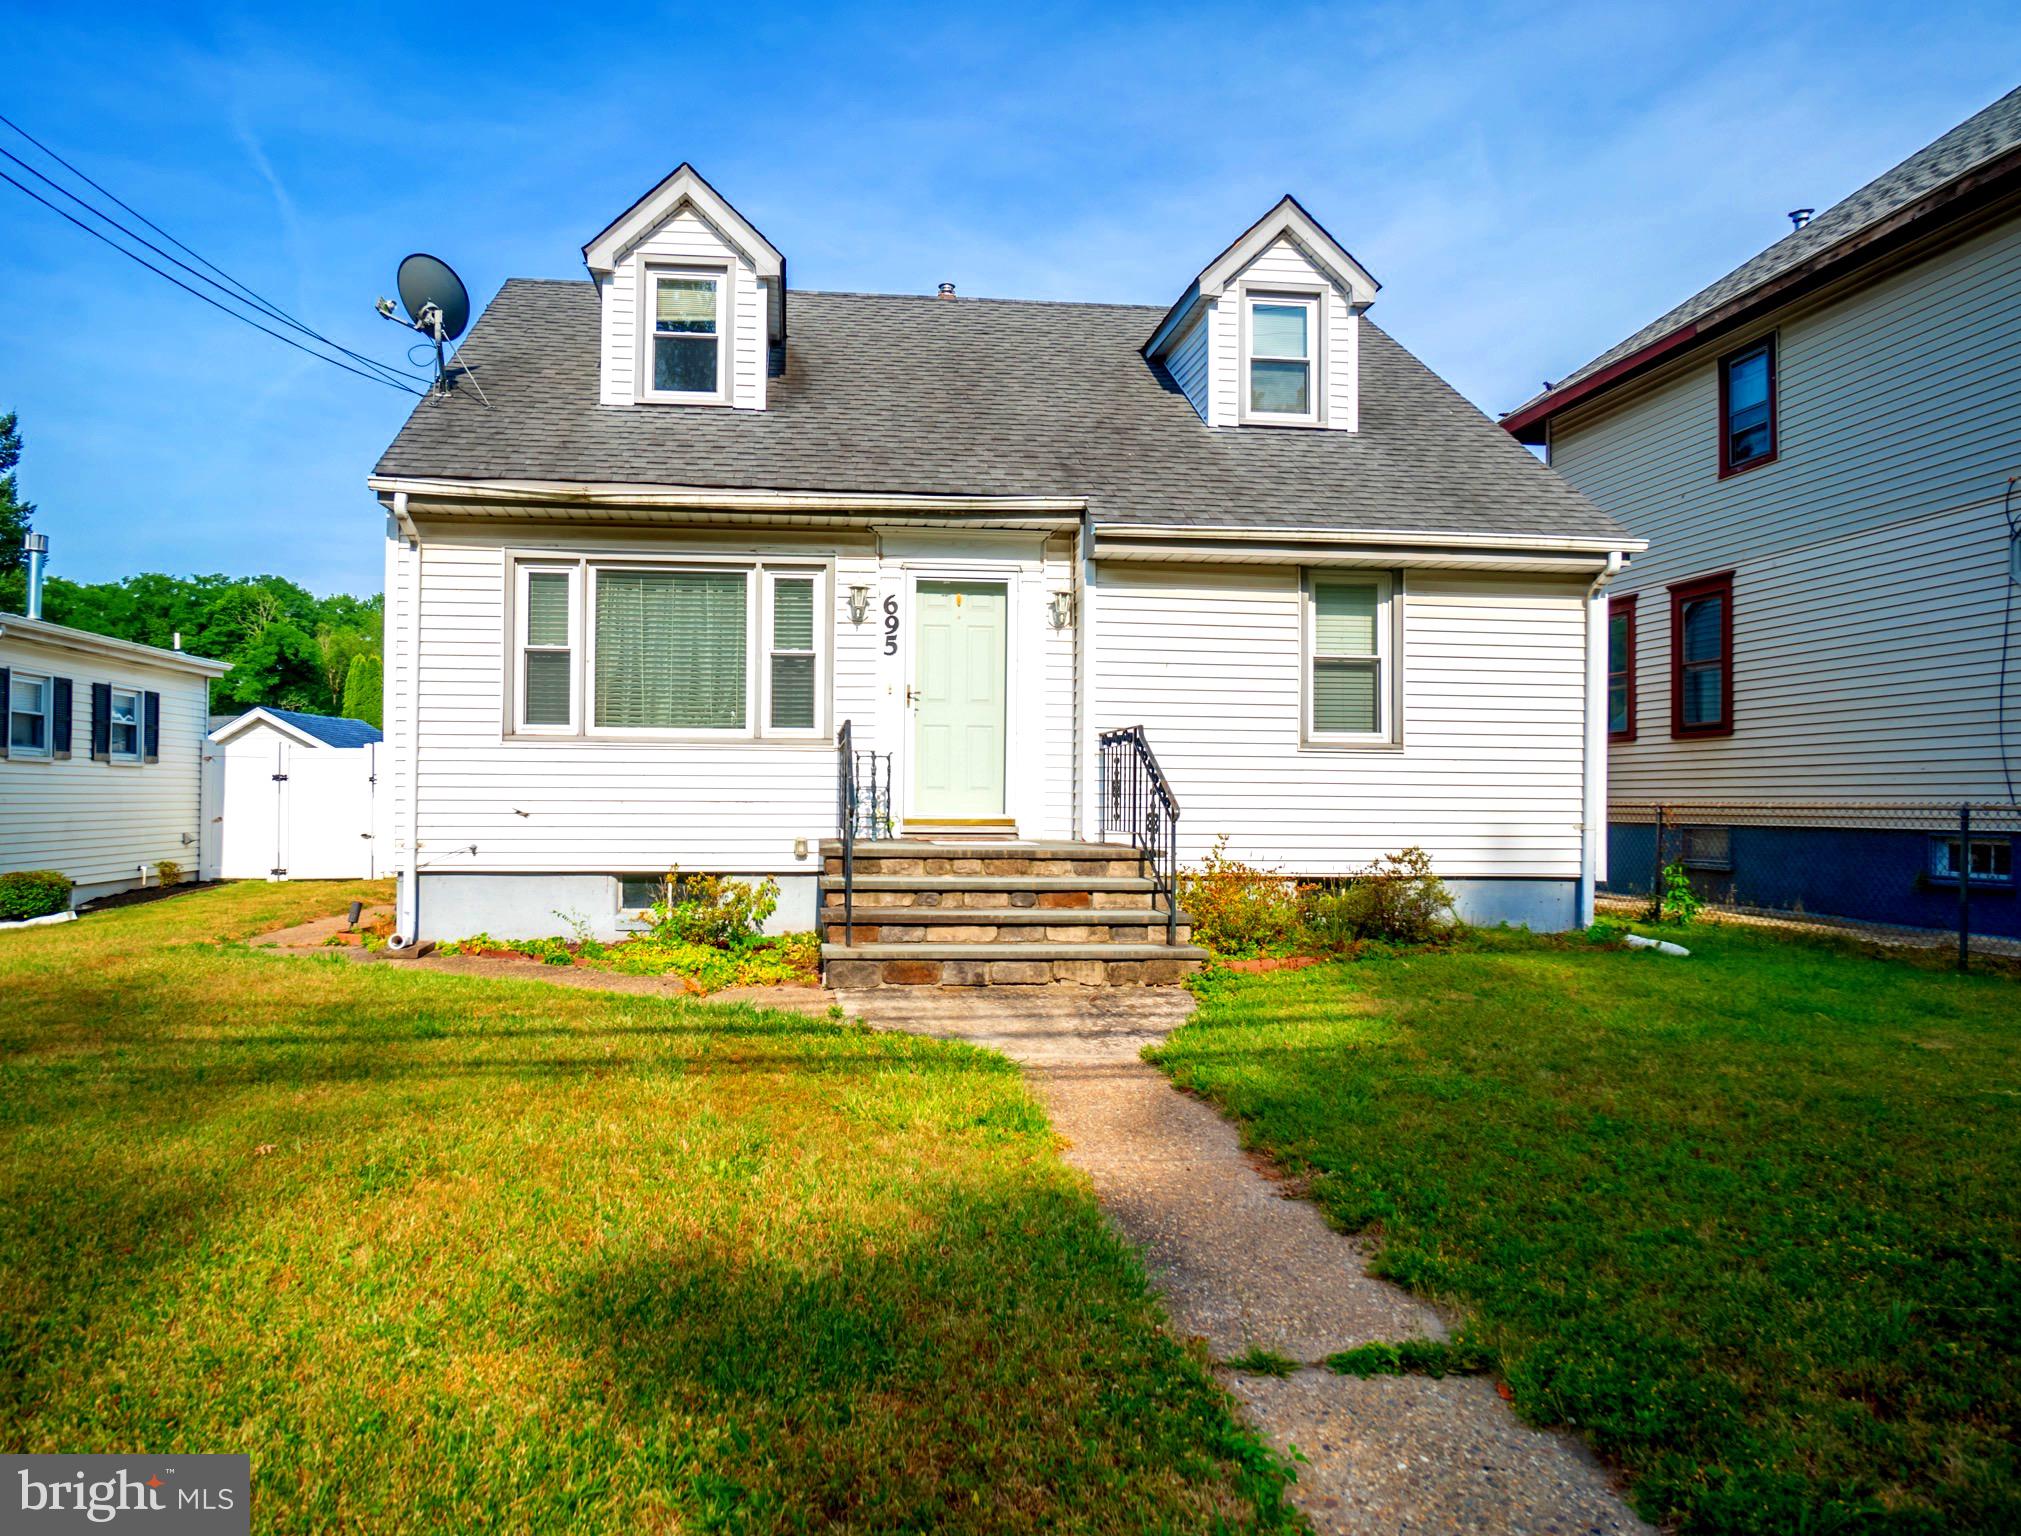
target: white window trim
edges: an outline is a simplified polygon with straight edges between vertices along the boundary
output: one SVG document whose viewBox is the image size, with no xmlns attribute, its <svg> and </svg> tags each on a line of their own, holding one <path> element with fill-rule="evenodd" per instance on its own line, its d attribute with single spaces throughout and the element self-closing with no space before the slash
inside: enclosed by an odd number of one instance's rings
<svg viewBox="0 0 2021 1536">
<path fill-rule="evenodd" d="M 834 629 L 833 609 L 824 567 L 762 566 L 764 601 L 760 631 L 765 646 L 760 658 L 761 697 L 759 703 L 760 734 L 773 739 L 798 740 L 825 740 L 829 732 L 827 675 L 834 644 L 822 645 L 824 618 L 831 637 Z M 775 656 L 794 656 L 813 655 L 815 708 L 811 728 L 784 728 L 771 726 L 773 661 Z M 773 645 L 775 592 L 780 579 L 812 579 L 813 652 L 774 649 Z"/>
<path fill-rule="evenodd" d="M 529 550 L 511 551 L 513 612 L 508 616 L 505 715 L 507 738 L 608 743 L 750 743 L 799 748 L 832 744 L 833 692 L 836 640 L 834 562 L 818 555 L 751 558 L 684 553 L 665 557 L 564 555 Z M 746 577 L 746 718 L 739 728 L 600 727 L 594 724 L 595 634 L 595 573 L 618 570 L 736 572 Z M 522 719 L 526 571 L 571 572 L 571 632 L 574 637 L 570 726 L 526 726 Z M 775 577 L 811 577 L 815 583 L 816 724 L 813 729 L 769 729 L 772 589 Z"/>
<path fill-rule="evenodd" d="M 1399 666 L 1402 580 L 1400 573 L 1347 567 L 1314 567 L 1302 572 L 1300 586 L 1300 728 L 1302 748 L 1394 749 L 1402 746 L 1402 705 Z M 1377 728 L 1374 732 L 1322 732 L 1313 723 L 1313 687 L 1316 638 L 1314 584 L 1329 579 L 1373 582 L 1377 590 L 1375 637 Z"/>
<path fill-rule="evenodd" d="M 510 717 L 515 733 L 539 736 L 575 736 L 583 718 L 582 658 L 583 640 L 583 577 L 581 561 L 550 561 L 531 559 L 515 562 L 513 635 Z M 566 650 L 570 657 L 570 714 L 567 724 L 531 724 L 525 720 L 525 655 L 534 648 L 545 651 Z M 568 579 L 568 644 L 564 647 L 532 647 L 527 639 L 529 576 L 536 573 L 567 575 Z"/>
<path fill-rule="evenodd" d="M 732 327 L 734 275 L 729 265 L 661 263 L 640 259 L 634 286 L 636 297 L 636 363 L 635 398 L 639 403 L 655 403 L 722 406 L 731 404 L 735 356 Z M 662 277 L 704 279 L 714 282 L 716 298 L 717 388 L 710 392 L 660 391 L 652 387 L 658 279 Z"/>
<path fill-rule="evenodd" d="M 54 754 L 53 726 L 54 722 L 54 676 L 12 668 L 10 676 L 8 717 L 4 724 L 9 757 L 13 759 L 50 760 Z M 19 707 L 18 694 L 23 682 L 39 684 L 42 691 L 43 746 L 39 749 L 18 747 L 13 744 L 12 724 L 15 714 L 26 715 L 32 713 Z"/>
<path fill-rule="evenodd" d="M 1306 427 L 1325 427 L 1326 377 L 1327 294 L 1323 288 L 1255 287 L 1240 286 L 1237 293 L 1239 334 L 1237 394 L 1238 420 L 1243 424 Z M 1267 412 L 1251 408 L 1250 374 L 1253 361 L 1252 315 L 1255 304 L 1295 304 L 1304 305 L 1308 311 L 1309 412 L 1302 413 Z"/>
<path fill-rule="evenodd" d="M 145 690 L 111 683 L 108 700 L 108 759 L 112 764 L 139 765 L 145 760 Z M 114 744 L 113 732 L 117 723 L 117 706 L 122 694 L 133 699 L 134 749 L 131 753 L 122 753 Z"/>
<path fill-rule="evenodd" d="M 1931 837 L 1930 879 L 1949 884 L 1963 882 L 1975 888 L 1991 888 L 2010 887 L 2014 884 L 2012 845 L 2012 839 L 2005 834 L 1997 833 L 1982 835 L 1974 831 L 1968 843 L 1960 849 L 1967 866 L 1965 872 L 1941 867 L 1949 861 L 1951 846 L 1961 842 L 1955 831 L 1947 834 L 1936 834 Z M 1970 873 L 1970 845 L 1989 845 L 2006 842 L 2009 846 L 2010 873 L 2004 875 L 1995 873 L 1981 875 Z"/>
</svg>

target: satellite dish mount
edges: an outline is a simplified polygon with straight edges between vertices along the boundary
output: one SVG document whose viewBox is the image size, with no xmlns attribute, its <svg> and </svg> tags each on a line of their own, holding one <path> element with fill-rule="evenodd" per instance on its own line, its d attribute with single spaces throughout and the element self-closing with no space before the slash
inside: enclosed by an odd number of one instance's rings
<svg viewBox="0 0 2021 1536">
<path fill-rule="evenodd" d="M 471 315 L 467 288 L 449 265 L 434 256 L 417 252 L 406 257 L 398 268 L 397 287 L 407 317 L 400 317 L 392 300 L 381 296 L 375 306 L 379 315 L 430 337 L 435 348 L 435 381 L 431 392 L 446 396 L 453 385 L 452 373 L 469 373 L 471 369 L 450 368 L 445 347 L 463 334 Z"/>
</svg>

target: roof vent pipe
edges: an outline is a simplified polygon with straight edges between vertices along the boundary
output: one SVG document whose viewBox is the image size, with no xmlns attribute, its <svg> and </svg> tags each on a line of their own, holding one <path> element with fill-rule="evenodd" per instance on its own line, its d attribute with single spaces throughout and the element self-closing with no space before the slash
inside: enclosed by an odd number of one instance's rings
<svg viewBox="0 0 2021 1536">
<path fill-rule="evenodd" d="M 1794 230 L 1801 230 L 1810 222 L 1815 212 L 1815 208 L 1797 208 L 1789 211 L 1787 215 L 1791 222 Z"/>
<path fill-rule="evenodd" d="M 948 300 L 956 299 L 956 285 L 952 282 L 941 282 L 938 286 L 937 298 Z"/>
<path fill-rule="evenodd" d="M 24 537 L 23 548 L 26 557 L 27 579 L 25 616 L 31 619 L 40 619 L 42 615 L 42 597 L 49 538 L 43 533 L 31 532 Z"/>
</svg>

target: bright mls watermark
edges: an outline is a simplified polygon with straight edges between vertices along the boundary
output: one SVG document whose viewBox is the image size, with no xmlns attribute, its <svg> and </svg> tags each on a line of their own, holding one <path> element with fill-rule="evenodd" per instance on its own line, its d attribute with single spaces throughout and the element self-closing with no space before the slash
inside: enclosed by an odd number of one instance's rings
<svg viewBox="0 0 2021 1536">
<path fill-rule="evenodd" d="M 250 1456 L 242 1454 L 164 1455 L 86 1455 L 0 1455 L 0 1531 L 27 1536 L 112 1529 L 168 1536 L 250 1536 Z"/>
</svg>

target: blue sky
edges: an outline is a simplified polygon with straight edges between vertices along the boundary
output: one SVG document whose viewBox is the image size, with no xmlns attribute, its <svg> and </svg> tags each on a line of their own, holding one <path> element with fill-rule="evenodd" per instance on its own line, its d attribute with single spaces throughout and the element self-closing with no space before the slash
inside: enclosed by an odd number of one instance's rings
<svg viewBox="0 0 2021 1536">
<path fill-rule="evenodd" d="M 369 308 L 409 249 L 443 254 L 485 301 L 508 275 L 581 276 L 579 246 L 668 170 L 689 158 L 787 254 L 796 287 L 925 292 L 944 279 L 975 295 L 1168 303 L 1201 265 L 1290 189 L 1385 283 L 1373 317 L 1487 410 L 1505 410 L 1779 236 L 1789 207 L 1829 204 L 2021 80 L 2021 9 L 2010 4 L 1581 6 L 1038 6 L 438 8 L 447 32 L 419 31 L 423 8 L 339 9 L 296 22 L 281 9 L 125 6 L 85 8 L 37 3 L 12 12 L 3 111 L 200 252 L 350 347 L 398 362 L 404 337 Z M 362 481 L 412 402 L 293 353 L 180 294 L 0 184 L 0 410 L 19 410 L 27 451 L 20 471 L 60 575 L 100 581 L 144 570 L 278 572 L 321 592 L 378 590 L 383 522 Z"/>
</svg>

